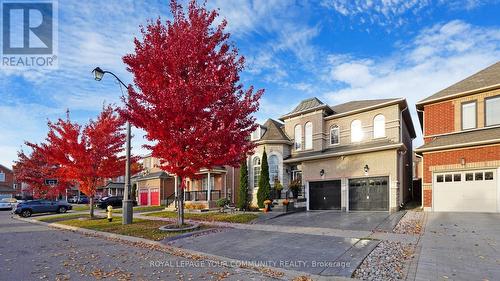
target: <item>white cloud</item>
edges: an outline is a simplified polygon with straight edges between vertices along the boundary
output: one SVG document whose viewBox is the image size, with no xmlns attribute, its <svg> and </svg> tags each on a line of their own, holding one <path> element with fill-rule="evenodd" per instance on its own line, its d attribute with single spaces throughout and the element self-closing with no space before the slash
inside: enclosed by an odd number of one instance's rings
<svg viewBox="0 0 500 281">
<path fill-rule="evenodd" d="M 344 58 L 331 60 L 330 71 L 335 74 L 331 77 L 349 86 L 330 91 L 325 95 L 332 104 L 340 103 L 358 99 L 371 99 L 397 97 L 406 97 L 410 105 L 414 118 L 415 124 L 418 124 L 414 107 L 416 102 L 434 93 L 451 85 L 497 61 L 500 56 L 500 30 L 493 28 L 484 28 L 476 27 L 460 21 L 453 21 L 448 23 L 436 25 L 428 29 L 423 30 L 413 41 L 401 46 L 399 50 L 391 56 L 375 60 L 357 59 L 350 63 L 344 61 L 348 55 L 334 55 L 333 58 Z"/>
</svg>

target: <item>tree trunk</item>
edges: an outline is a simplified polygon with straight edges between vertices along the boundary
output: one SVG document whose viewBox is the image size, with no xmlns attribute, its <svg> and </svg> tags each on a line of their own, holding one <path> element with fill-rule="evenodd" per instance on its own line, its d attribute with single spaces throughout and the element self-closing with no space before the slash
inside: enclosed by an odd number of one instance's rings
<svg viewBox="0 0 500 281">
<path fill-rule="evenodd" d="M 183 177 L 179 177 L 177 189 L 178 193 L 177 192 L 178 202 L 178 209 L 177 207 L 178 215 L 178 225 L 181 226 L 184 224 L 184 195 L 183 188 L 182 178 Z"/>
<path fill-rule="evenodd" d="M 90 217 L 91 219 L 94 218 L 94 198 L 92 195 L 89 199 L 90 209 L 89 207 L 90 211 Z"/>
</svg>

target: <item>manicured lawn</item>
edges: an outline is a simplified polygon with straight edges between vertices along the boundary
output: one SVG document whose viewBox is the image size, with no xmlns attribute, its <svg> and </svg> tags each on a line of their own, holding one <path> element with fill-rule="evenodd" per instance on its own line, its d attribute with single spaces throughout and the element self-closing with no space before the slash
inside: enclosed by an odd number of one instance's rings
<svg viewBox="0 0 500 281">
<path fill-rule="evenodd" d="M 56 222 L 66 220 L 79 218 L 83 217 L 87 217 L 90 215 L 80 214 L 62 214 L 58 215 L 55 215 L 38 219 L 37 220 L 45 222 Z"/>
<path fill-rule="evenodd" d="M 75 211 L 85 211 L 89 210 L 89 205 L 85 204 L 86 205 L 82 204 L 75 205 L 77 204 L 71 206 L 73 207 L 72 210 Z"/>
<path fill-rule="evenodd" d="M 82 220 L 72 218 L 74 219 L 56 221 L 57 223 L 72 226 L 94 230 L 130 236 L 138 237 L 157 241 L 184 233 L 189 231 L 179 232 L 168 232 L 160 231 L 158 228 L 167 224 L 161 221 L 155 221 L 139 219 L 134 219 L 134 223 L 129 225 L 123 225 L 120 218 L 114 218 L 113 222 L 108 222 L 107 219 Z M 205 226 L 201 226 L 198 230 L 208 228 Z"/>
<path fill-rule="evenodd" d="M 252 213 L 239 213 L 235 214 L 214 212 L 207 212 L 205 213 L 185 213 L 185 218 L 187 219 L 203 221 L 215 221 L 219 222 L 240 223 L 248 223 L 255 219 L 260 215 Z M 162 212 L 158 212 L 145 215 L 147 216 L 151 216 L 167 218 L 177 218 L 177 213 L 170 211 L 164 211 Z"/>
<path fill-rule="evenodd" d="M 134 213 L 138 213 L 155 211 L 159 211 L 164 209 L 166 207 L 162 206 L 139 206 L 133 208 Z M 118 209 L 113 211 L 115 213 L 122 213 L 122 209 Z"/>
</svg>

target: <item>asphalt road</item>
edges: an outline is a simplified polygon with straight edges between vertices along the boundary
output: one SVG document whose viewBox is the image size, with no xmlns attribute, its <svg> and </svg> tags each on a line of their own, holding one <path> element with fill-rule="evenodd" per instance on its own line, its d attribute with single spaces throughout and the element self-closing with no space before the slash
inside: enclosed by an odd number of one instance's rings
<svg viewBox="0 0 500 281">
<path fill-rule="evenodd" d="M 145 248 L 100 238 L 92 237 L 20 221 L 13 219 L 9 211 L 0 211 L 0 280 L 98 280 L 106 276 L 106 280 L 273 280 L 253 271 L 216 265 L 210 262 L 193 260 L 172 255 L 155 249 Z"/>
</svg>

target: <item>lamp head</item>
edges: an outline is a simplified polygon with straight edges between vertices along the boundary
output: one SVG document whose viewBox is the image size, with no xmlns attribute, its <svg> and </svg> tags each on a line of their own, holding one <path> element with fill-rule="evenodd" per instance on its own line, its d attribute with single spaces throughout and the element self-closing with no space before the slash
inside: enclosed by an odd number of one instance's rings
<svg viewBox="0 0 500 281">
<path fill-rule="evenodd" d="M 94 76 L 94 79 L 97 81 L 101 81 L 104 75 L 104 72 L 100 67 L 96 67 L 92 72 Z"/>
</svg>

